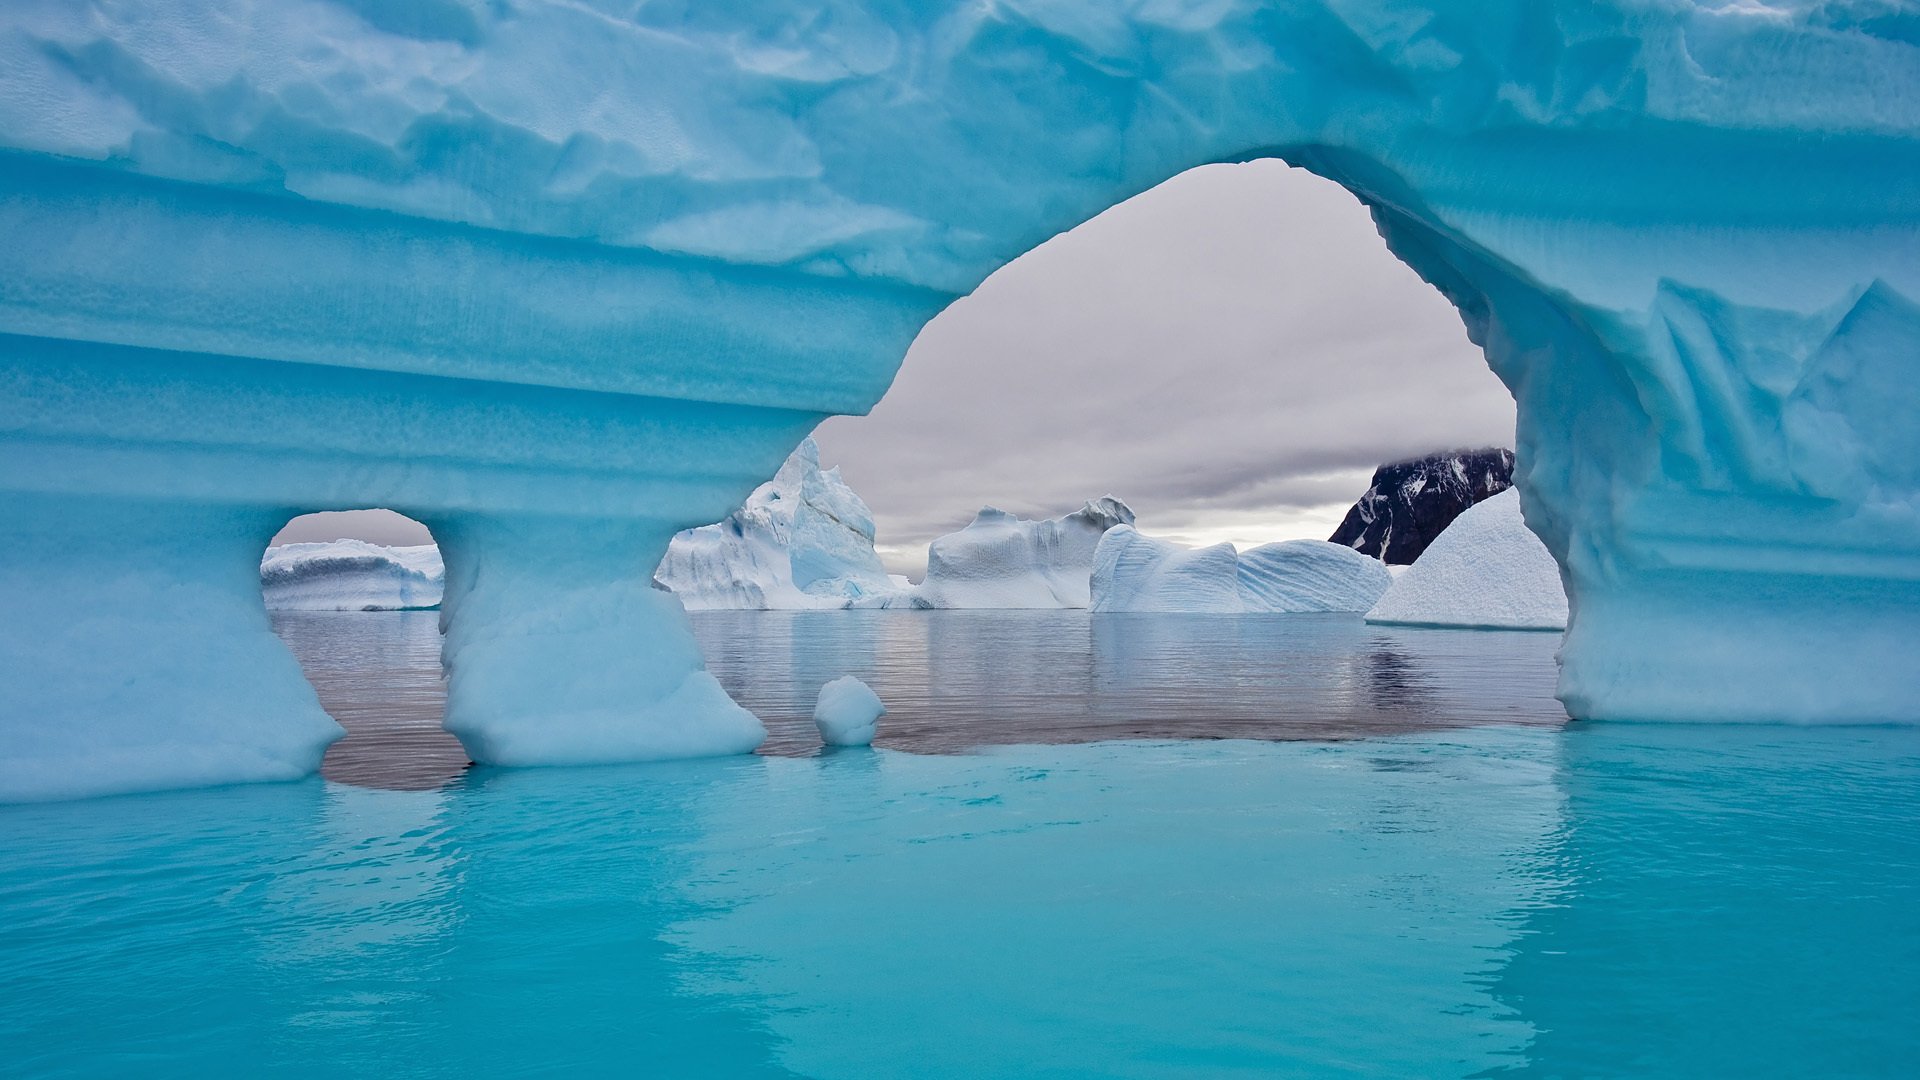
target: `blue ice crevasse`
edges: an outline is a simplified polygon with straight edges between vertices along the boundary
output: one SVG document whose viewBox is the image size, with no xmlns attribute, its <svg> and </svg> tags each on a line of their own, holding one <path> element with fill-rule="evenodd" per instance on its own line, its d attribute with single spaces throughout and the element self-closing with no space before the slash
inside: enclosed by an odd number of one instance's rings
<svg viewBox="0 0 1920 1080">
<path fill-rule="evenodd" d="M 908 3 L 872 0 L 611 7 L 544 0 L 386 4 L 347 0 L 12 0 L 0 10 L 0 799 L 38 798 L 304 775 L 337 731 L 267 628 L 256 571 L 262 547 L 294 512 L 385 505 L 428 523 L 445 551 L 449 724 L 479 760 L 509 765 L 744 751 L 762 732 L 703 669 L 677 606 L 646 579 L 674 532 L 726 516 L 824 416 L 870 409 L 924 322 L 1009 259 L 1122 199 L 1198 164 L 1275 155 L 1341 183 L 1370 205 L 1387 245 L 1453 301 L 1519 405 L 1518 476 L 1526 519 L 1560 564 L 1572 606 L 1560 693 L 1578 717 L 1774 721 L 1913 720 L 1920 695 L 1920 229 L 1920 34 L 1901 3 L 1527 0 Z"/>
</svg>

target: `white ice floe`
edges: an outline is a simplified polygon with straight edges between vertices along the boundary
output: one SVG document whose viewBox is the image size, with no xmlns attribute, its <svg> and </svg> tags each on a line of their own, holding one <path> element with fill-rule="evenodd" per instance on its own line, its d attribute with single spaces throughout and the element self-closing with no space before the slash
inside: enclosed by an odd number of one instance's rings
<svg viewBox="0 0 1920 1080">
<path fill-rule="evenodd" d="M 444 569 L 437 545 L 387 547 L 350 538 L 326 542 L 297 543 L 267 548 L 259 567 L 263 598 L 269 610 L 370 611 L 434 608 L 441 603 L 444 586 Z"/>
<path fill-rule="evenodd" d="M 1556 562 L 1523 520 L 1518 491 L 1510 489 L 1472 507 L 1453 521 L 1365 616 L 1372 623 L 1503 629 L 1563 630 L 1567 625 L 1568 605 Z"/>
<path fill-rule="evenodd" d="M 1361 612 L 1376 603 L 1393 579 L 1384 564 L 1347 546 L 1314 540 L 1297 540 L 1265 545 L 1240 552 L 1227 543 L 1196 549 L 1143 535 L 1129 525 L 1110 530 L 1100 541 L 1091 577 L 1092 609 L 1097 612 L 1197 612 L 1230 613 Z"/>
<path fill-rule="evenodd" d="M 825 744 L 832 746 L 867 746 L 874 740 L 878 719 L 888 711 L 876 693 L 858 678 L 848 675 L 828 682 L 821 689 L 814 712 L 815 723 Z"/>
<path fill-rule="evenodd" d="M 935 539 L 929 548 L 928 570 L 921 584 L 872 606 L 931 608 L 1087 608 L 1090 603 L 1090 579 L 1095 551 L 1107 529 L 1132 523 L 1135 514 L 1122 500 L 1109 496 L 1087 502 L 1079 511 L 1059 518 L 1040 520 L 1023 519 L 992 507 L 983 508 L 966 528 Z"/>
</svg>

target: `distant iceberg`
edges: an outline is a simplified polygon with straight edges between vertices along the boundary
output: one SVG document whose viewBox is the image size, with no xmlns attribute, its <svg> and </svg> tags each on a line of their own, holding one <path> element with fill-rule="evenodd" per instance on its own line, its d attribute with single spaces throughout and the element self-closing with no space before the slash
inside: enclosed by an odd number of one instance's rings
<svg viewBox="0 0 1920 1080">
<path fill-rule="evenodd" d="M 260 575 L 263 599 L 269 610 L 342 611 L 375 611 L 438 608 L 444 592 L 444 567 L 437 545 L 387 547 L 349 538 L 327 542 L 297 543 L 267 548 L 260 564 Z"/>
<path fill-rule="evenodd" d="M 1143 535 L 1129 525 L 1110 529 L 1099 543 L 1091 577 L 1091 605 L 1094 612 L 1236 613 L 1363 612 L 1374 605 L 1393 582 L 1384 564 L 1347 546 L 1316 540 L 1297 540 L 1264 545 L 1240 553 L 1229 543 L 1196 549 Z"/>
<path fill-rule="evenodd" d="M 869 508 L 843 480 L 837 468 L 821 471 L 816 442 L 809 436 L 794 450 L 772 480 L 757 487 L 741 507 L 719 523 L 683 531 L 674 537 L 655 575 L 655 582 L 675 595 L 687 609 L 781 609 L 844 608 L 857 599 L 890 595 L 900 587 L 885 571 L 874 549 L 875 528 Z"/>
<path fill-rule="evenodd" d="M 1523 520 L 1517 490 L 1510 489 L 1476 505 L 1458 517 L 1393 585 L 1365 617 L 1370 623 L 1500 629 L 1565 630 L 1568 619 L 1568 604 L 1556 562 Z"/>
<path fill-rule="evenodd" d="M 919 586 L 865 606 L 929 608 L 998 608 L 1017 609 L 1086 608 L 1091 604 L 1090 581 L 1096 549 L 1104 533 L 1115 527 L 1132 525 L 1134 513 L 1122 500 L 1108 496 L 1087 502 L 1078 512 L 1058 518 L 1037 521 L 1020 518 L 992 507 L 983 508 L 965 529 L 939 537 L 930 544 L 927 574 Z"/>
</svg>

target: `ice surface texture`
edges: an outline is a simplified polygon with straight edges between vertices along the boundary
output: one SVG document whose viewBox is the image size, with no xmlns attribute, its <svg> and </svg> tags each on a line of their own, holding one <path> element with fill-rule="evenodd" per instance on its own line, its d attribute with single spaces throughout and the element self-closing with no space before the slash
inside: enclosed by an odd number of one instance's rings
<svg viewBox="0 0 1920 1080">
<path fill-rule="evenodd" d="M 0 589 L 0 798 L 293 776 L 312 769 L 333 729 L 264 622 L 256 559 L 294 512 L 386 505 L 430 525 L 446 559 L 450 724 L 483 763 L 603 760 L 745 749 L 759 730 L 704 673 L 675 603 L 646 580 L 674 533 L 729 514 L 825 415 L 870 409 L 923 323 L 1001 264 L 1124 198 L 1201 163 L 1276 155 L 1343 184 L 1370 204 L 1387 245 L 1450 298 L 1518 402 L 1517 480 L 1527 521 L 1564 567 L 1572 608 L 1560 691 L 1575 716 L 1806 721 L 1913 719 L 1920 696 L 1920 377 L 1920 49 L 1899 6 L 1881 2 L 1730 4 L 1564 0 L 1001 4 L 799 3 L 601 8 L 569 3 L 386 5 L 315 0 L 20 0 L 0 6 Z"/>
<path fill-rule="evenodd" d="M 1135 520 L 1132 510 L 1113 495 L 1090 501 L 1073 514 L 1038 521 L 1023 519 L 993 507 L 984 507 L 963 530 L 936 538 L 929 547 L 927 572 L 920 585 L 860 606 L 905 607 L 927 609 L 962 608 L 1048 609 L 1089 607 L 1089 585 L 1096 547 L 1106 529 Z"/>
<path fill-rule="evenodd" d="M 875 738 L 877 721 L 887 710 L 875 692 L 858 678 L 850 675 L 840 677 L 823 685 L 814 712 L 815 723 L 825 744 L 831 746 L 868 746 Z"/>
<path fill-rule="evenodd" d="M 1365 617 L 1372 623 L 1478 628 L 1560 630 L 1567 625 L 1568 606 L 1556 562 L 1522 519 L 1518 494 L 1510 489 L 1476 505 L 1458 517 L 1392 585 Z"/>
<path fill-rule="evenodd" d="M 444 569 L 436 544 L 390 547 L 349 539 L 328 542 L 298 543 L 268 548 L 260 565 L 263 599 L 268 610 L 374 611 L 431 608 L 440 605 L 444 586 Z"/>
<path fill-rule="evenodd" d="M 756 488 L 743 505 L 719 523 L 684 531 L 674 537 L 654 577 L 690 610 L 718 608 L 779 609 L 842 608 L 863 597 L 885 596 L 897 590 L 874 551 L 874 524 L 867 506 L 841 478 L 838 468 L 821 471 L 817 444 L 808 436 L 781 467 L 773 480 Z"/>
<path fill-rule="evenodd" d="M 1363 612 L 1375 604 L 1392 581 L 1384 564 L 1347 546 L 1315 540 L 1300 540 L 1264 545 L 1240 553 L 1228 542 L 1197 549 L 1142 535 L 1129 525 L 1110 529 L 1100 540 L 1091 576 L 1092 608 L 1095 612 L 1246 613 Z"/>
</svg>

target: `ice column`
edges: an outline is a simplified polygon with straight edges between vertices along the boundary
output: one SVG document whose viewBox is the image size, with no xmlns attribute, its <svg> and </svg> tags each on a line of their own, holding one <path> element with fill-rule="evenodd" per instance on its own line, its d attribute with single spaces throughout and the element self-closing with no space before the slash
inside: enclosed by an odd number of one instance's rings
<svg viewBox="0 0 1920 1080">
<path fill-rule="evenodd" d="M 293 779 L 314 772 L 326 747 L 342 734 L 268 624 L 256 569 L 259 552 L 287 516 L 276 511 L 180 501 L 86 498 L 14 491 L 0 493 L 0 655 L 8 658 L 0 712 L 0 800 L 42 799 L 233 782 Z"/>
<path fill-rule="evenodd" d="M 651 571 L 672 535 L 671 527 L 575 517 L 484 514 L 434 524 L 447 564 L 447 588 L 442 610 L 449 689 L 447 725 L 478 762 L 510 765 L 577 764 L 748 752 L 767 734 L 757 718 L 732 702 L 702 662 L 677 599 L 651 586 Z"/>
</svg>

